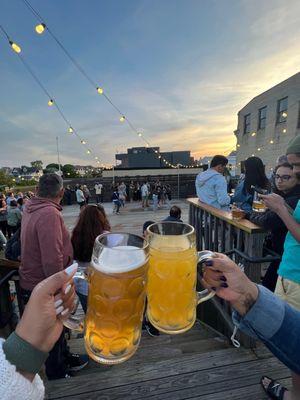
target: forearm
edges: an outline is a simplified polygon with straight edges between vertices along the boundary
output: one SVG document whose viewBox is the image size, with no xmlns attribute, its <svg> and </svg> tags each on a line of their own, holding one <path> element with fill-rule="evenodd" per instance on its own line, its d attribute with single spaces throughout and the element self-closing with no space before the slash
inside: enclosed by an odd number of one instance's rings
<svg viewBox="0 0 300 400">
<path fill-rule="evenodd" d="M 298 242 L 300 242 L 300 224 L 295 220 L 286 207 L 282 207 L 282 208 L 278 210 L 278 214 L 286 226 L 289 231 Z"/>
</svg>

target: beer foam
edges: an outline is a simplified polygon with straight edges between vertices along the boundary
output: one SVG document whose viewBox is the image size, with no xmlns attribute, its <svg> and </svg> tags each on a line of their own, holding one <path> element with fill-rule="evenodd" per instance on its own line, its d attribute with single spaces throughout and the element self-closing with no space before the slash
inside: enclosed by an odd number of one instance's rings
<svg viewBox="0 0 300 400">
<path fill-rule="evenodd" d="M 101 253 L 97 262 L 97 264 L 94 259 L 92 263 L 94 268 L 102 272 L 107 273 L 122 273 L 131 271 L 140 267 L 146 262 L 146 256 L 143 249 L 134 246 L 117 246 L 113 248 L 104 248 Z"/>
</svg>

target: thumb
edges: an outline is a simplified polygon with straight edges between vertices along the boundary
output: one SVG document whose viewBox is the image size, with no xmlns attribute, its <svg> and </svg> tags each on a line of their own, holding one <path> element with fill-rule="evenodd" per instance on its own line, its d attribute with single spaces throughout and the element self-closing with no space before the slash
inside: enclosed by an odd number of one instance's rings
<svg viewBox="0 0 300 400">
<path fill-rule="evenodd" d="M 62 288 L 64 284 L 68 282 L 74 275 L 77 271 L 78 265 L 77 263 L 74 263 L 63 271 L 61 271 L 49 277 L 38 284 L 36 288 L 41 294 L 41 292 L 45 295 L 54 295 L 58 290 Z"/>
</svg>

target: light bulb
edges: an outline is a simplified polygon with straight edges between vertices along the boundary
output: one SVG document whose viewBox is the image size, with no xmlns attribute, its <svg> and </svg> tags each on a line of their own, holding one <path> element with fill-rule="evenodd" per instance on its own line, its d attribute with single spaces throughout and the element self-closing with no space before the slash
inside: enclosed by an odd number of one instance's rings
<svg viewBox="0 0 300 400">
<path fill-rule="evenodd" d="M 85 145 L 86 143 L 86 141 L 85 140 L 81 140 L 81 144 Z"/>
<path fill-rule="evenodd" d="M 120 122 L 124 122 L 125 120 L 125 116 L 121 116 L 120 118 Z"/>
<path fill-rule="evenodd" d="M 238 149 L 240 146 L 240 144 L 237 144 Z"/>
<path fill-rule="evenodd" d="M 41 23 L 35 26 L 35 30 L 38 34 L 42 34 L 45 30 L 46 26 L 44 23 Z"/>
<path fill-rule="evenodd" d="M 48 106 L 52 106 L 54 103 L 54 102 L 51 98 L 48 102 Z"/>
<path fill-rule="evenodd" d="M 99 87 L 97 87 L 97 90 L 98 94 L 103 94 L 103 88 Z"/>
<path fill-rule="evenodd" d="M 287 116 L 287 112 L 283 112 L 282 115 L 283 118 L 286 118 Z"/>
<path fill-rule="evenodd" d="M 98 157 L 96 155 L 95 160 L 98 160 Z"/>
<path fill-rule="evenodd" d="M 285 127 L 282 132 L 285 133 L 287 132 L 287 129 Z"/>
<path fill-rule="evenodd" d="M 161 159 L 161 156 L 159 154 L 158 158 Z"/>
<path fill-rule="evenodd" d="M 253 138 L 256 134 L 256 132 L 253 132 L 251 135 Z"/>
<path fill-rule="evenodd" d="M 68 131 L 71 135 L 74 131 L 72 127 L 69 127 Z"/>
<path fill-rule="evenodd" d="M 17 53 L 21 53 L 21 47 L 14 42 L 10 40 L 9 42 L 13 50 Z"/>
<path fill-rule="evenodd" d="M 260 148 L 256 149 L 259 151 L 262 149 Z"/>
<path fill-rule="evenodd" d="M 89 150 L 88 149 L 86 153 L 89 154 L 92 152 Z"/>
<path fill-rule="evenodd" d="M 250 156 L 254 157 L 256 155 L 253 154 Z"/>
<path fill-rule="evenodd" d="M 272 140 L 270 140 L 270 144 L 273 144 L 275 142 Z"/>
<path fill-rule="evenodd" d="M 138 133 L 138 136 L 141 137 L 142 135 L 142 133 Z"/>
</svg>

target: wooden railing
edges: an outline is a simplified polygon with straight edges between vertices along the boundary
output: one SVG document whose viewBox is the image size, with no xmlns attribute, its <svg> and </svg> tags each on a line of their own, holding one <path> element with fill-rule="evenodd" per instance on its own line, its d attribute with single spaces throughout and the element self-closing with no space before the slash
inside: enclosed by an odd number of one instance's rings
<svg viewBox="0 0 300 400">
<path fill-rule="evenodd" d="M 189 204 L 189 223 L 195 227 L 197 248 L 199 250 L 209 250 L 229 254 L 236 262 L 241 264 L 247 276 L 254 282 L 259 283 L 261 279 L 262 263 L 266 263 L 279 258 L 274 253 L 268 255 L 264 254 L 264 241 L 266 233 L 262 228 L 245 219 L 239 220 L 233 220 L 231 212 L 219 210 L 200 201 L 196 198 L 192 198 L 187 200 Z M 231 318 L 231 309 L 228 303 L 219 299 L 216 295 L 212 300 L 201 304 L 198 309 L 198 316 L 201 320 L 227 336 L 230 337 L 233 329 L 233 324 Z M 240 340 L 246 347 L 255 347 L 255 342 L 244 335 L 239 335 Z"/>
</svg>

